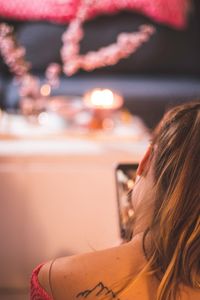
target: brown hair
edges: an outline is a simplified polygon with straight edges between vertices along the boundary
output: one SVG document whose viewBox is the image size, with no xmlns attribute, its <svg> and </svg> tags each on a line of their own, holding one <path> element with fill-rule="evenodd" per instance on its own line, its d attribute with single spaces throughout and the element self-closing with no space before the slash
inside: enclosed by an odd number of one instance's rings
<svg viewBox="0 0 200 300">
<path fill-rule="evenodd" d="M 174 108 L 167 113 L 154 132 L 152 144 L 152 157 L 155 186 L 155 196 L 153 216 L 150 224 L 145 233 L 143 241 L 144 249 L 150 265 L 150 270 L 160 279 L 160 284 L 158 289 L 157 300 L 164 300 L 175 299 L 179 288 L 181 284 L 195 288 L 200 288 L 200 101 L 188 103 Z M 150 246 L 147 251 L 147 240 L 150 241 Z"/>
</svg>

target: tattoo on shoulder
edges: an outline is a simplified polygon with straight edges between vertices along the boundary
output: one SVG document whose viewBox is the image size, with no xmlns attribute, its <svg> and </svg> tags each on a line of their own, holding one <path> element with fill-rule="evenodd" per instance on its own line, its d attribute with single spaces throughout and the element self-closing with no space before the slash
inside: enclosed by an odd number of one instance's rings
<svg viewBox="0 0 200 300">
<path fill-rule="evenodd" d="M 117 294 L 111 289 L 110 289 L 101 282 L 99 282 L 96 286 L 91 289 L 89 289 L 79 292 L 76 296 L 76 298 L 86 298 L 92 295 L 93 296 L 99 297 L 102 296 L 108 296 L 110 300 L 111 299 L 120 300 L 117 296 Z"/>
</svg>

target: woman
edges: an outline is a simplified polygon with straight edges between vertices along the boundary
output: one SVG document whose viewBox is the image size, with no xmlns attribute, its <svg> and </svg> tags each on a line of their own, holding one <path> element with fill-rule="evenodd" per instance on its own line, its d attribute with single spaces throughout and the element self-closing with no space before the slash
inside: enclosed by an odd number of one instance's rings
<svg viewBox="0 0 200 300">
<path fill-rule="evenodd" d="M 140 164 L 137 173 L 137 180 L 132 193 L 132 202 L 135 213 L 135 224 L 133 228 L 133 237 L 131 241 L 117 247 L 101 251 L 69 257 L 65 257 L 38 267 L 34 272 L 32 278 L 32 299 L 50 299 L 59 300 L 82 299 L 93 299 L 137 300 L 144 299 L 169 300 L 173 299 L 190 300 L 200 299 L 200 101 L 188 103 L 175 108 L 168 112 L 156 129 L 153 136 L 152 142 Z"/>
</svg>

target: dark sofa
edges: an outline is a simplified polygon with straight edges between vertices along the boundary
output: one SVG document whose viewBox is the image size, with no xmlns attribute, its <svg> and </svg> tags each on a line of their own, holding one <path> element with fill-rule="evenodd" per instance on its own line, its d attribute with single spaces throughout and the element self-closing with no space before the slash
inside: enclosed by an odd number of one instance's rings
<svg viewBox="0 0 200 300">
<path fill-rule="evenodd" d="M 134 54 L 127 59 L 122 60 L 114 66 L 102 68 L 89 73 L 82 71 L 70 78 L 63 74 L 60 87 L 53 93 L 59 95 L 81 95 L 87 90 L 93 87 L 108 87 L 119 91 L 125 96 L 125 106 L 132 112 L 141 116 L 150 128 L 154 127 L 166 109 L 172 105 L 200 97 L 200 4 L 199 0 L 195 0 L 189 18 L 188 26 L 185 30 L 181 31 L 156 23 L 141 15 L 129 12 L 122 12 L 116 15 L 110 16 L 102 16 L 88 22 L 84 25 L 86 34 L 81 44 L 81 52 L 84 53 L 91 49 L 97 49 L 114 41 L 118 33 L 124 31 L 130 32 L 137 30 L 141 24 L 153 24 L 156 28 L 156 34 Z M 44 22 L 16 22 L 1 19 L 13 24 L 18 42 L 25 46 L 27 59 L 32 62 L 32 72 L 43 78 L 45 69 L 50 62 L 60 62 L 59 50 L 61 46 L 61 36 L 65 29 L 66 25 Z M 8 110 L 18 109 L 19 101 L 18 90 L 12 78 L 2 60 L 0 66 L 0 87 L 1 107 Z"/>
</svg>

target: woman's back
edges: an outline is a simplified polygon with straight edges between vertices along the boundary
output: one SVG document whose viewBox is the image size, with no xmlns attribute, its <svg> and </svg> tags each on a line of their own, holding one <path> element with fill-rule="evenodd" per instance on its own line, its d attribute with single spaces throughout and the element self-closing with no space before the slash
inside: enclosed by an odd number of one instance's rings
<svg viewBox="0 0 200 300">
<path fill-rule="evenodd" d="M 63 259 L 56 260 L 54 264 L 48 264 L 44 266 L 39 274 L 39 279 L 42 285 L 51 293 L 51 289 L 55 300 L 87 299 L 144 300 L 200 300 L 200 267 L 199 263 L 200 253 L 200 196 L 199 192 L 200 180 L 200 100 L 191 103 L 187 103 L 171 110 L 166 114 L 152 135 L 152 141 L 137 169 L 137 178 L 132 191 L 131 203 L 134 212 L 131 227 L 133 237 L 131 241 L 118 247 Z"/>
<path fill-rule="evenodd" d="M 118 247 L 109 249 L 71 257 L 62 258 L 55 261 L 52 266 L 50 279 L 51 283 L 49 284 L 49 275 L 50 263 L 45 265 L 41 270 L 39 274 L 39 281 L 49 294 L 51 294 L 51 290 L 50 285 L 51 284 L 54 300 L 83 299 L 89 299 L 93 300 L 100 299 L 131 300 L 135 299 L 140 300 L 154 300 L 159 283 L 155 276 L 149 275 L 143 273 L 139 274 L 145 265 L 146 261 L 142 249 L 142 245 L 141 236 L 136 236 L 131 242 L 122 245 Z M 200 300 L 200 293 L 188 288 L 181 288 L 181 300 Z M 118 292 L 127 286 L 122 293 Z"/>
</svg>

